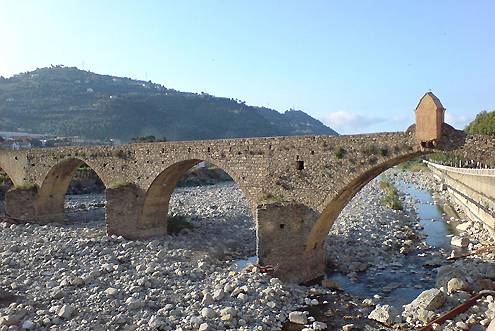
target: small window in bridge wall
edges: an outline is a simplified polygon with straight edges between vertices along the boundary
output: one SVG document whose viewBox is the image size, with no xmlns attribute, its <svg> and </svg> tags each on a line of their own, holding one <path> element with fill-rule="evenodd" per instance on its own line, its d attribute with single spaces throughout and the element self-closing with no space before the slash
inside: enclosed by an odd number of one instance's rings
<svg viewBox="0 0 495 331">
<path fill-rule="evenodd" d="M 296 161 L 296 166 L 297 170 L 303 170 L 304 168 L 304 161 L 300 160 Z"/>
</svg>

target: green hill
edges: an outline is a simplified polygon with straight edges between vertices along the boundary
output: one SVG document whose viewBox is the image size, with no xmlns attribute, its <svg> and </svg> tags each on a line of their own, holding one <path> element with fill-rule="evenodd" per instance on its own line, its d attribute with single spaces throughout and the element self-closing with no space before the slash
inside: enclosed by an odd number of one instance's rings
<svg viewBox="0 0 495 331">
<path fill-rule="evenodd" d="M 117 138 L 127 142 L 131 137 L 152 135 L 173 140 L 215 139 L 221 138 L 315 134 L 333 135 L 338 133 L 301 111 L 291 110 L 281 113 L 268 108 L 248 106 L 236 100 L 208 95 L 176 91 L 155 83 L 105 75 L 101 75 L 71 67 L 56 66 L 19 74 L 7 79 L 0 77 L 0 131 L 21 131 L 52 134 L 63 136 L 79 136 L 90 139 L 100 139 Z"/>
<path fill-rule="evenodd" d="M 490 112 L 484 111 L 476 116 L 475 120 L 472 121 L 465 129 L 466 132 L 476 134 L 480 134 L 495 135 L 495 111 Z"/>
</svg>

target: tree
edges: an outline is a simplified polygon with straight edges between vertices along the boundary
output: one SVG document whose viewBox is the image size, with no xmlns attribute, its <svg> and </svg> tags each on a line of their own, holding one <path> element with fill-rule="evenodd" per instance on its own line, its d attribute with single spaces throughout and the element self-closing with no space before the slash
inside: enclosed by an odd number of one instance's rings
<svg viewBox="0 0 495 331">
<path fill-rule="evenodd" d="M 475 120 L 470 123 L 465 129 L 466 132 L 474 134 L 478 134 L 495 135 L 495 111 L 490 112 L 482 111 L 476 116 Z"/>
</svg>

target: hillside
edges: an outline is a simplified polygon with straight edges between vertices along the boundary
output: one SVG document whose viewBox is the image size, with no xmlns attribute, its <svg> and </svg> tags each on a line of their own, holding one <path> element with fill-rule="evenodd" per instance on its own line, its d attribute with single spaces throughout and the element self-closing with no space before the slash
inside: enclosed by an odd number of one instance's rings
<svg viewBox="0 0 495 331">
<path fill-rule="evenodd" d="M 475 119 L 465 128 L 465 131 L 469 133 L 480 134 L 495 135 L 495 111 L 489 112 L 483 111 L 477 115 Z"/>
<path fill-rule="evenodd" d="M 155 83 L 105 75 L 101 75 L 71 67 L 56 66 L 19 74 L 7 79 L 0 77 L 0 131 L 22 131 L 100 139 L 117 138 L 127 142 L 131 137 L 151 135 L 158 137 L 166 137 L 170 140 L 185 140 L 266 136 L 318 134 L 332 135 L 337 133 L 302 111 L 290 110 L 282 113 L 263 107 L 253 107 L 232 99 L 216 97 L 204 93 L 200 94 L 176 91 Z"/>
</svg>

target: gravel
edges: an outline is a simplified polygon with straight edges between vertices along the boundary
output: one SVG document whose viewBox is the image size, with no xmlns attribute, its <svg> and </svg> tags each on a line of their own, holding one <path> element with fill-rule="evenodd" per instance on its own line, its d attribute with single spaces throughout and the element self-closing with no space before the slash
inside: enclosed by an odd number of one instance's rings
<svg viewBox="0 0 495 331">
<path fill-rule="evenodd" d="M 283 283 L 253 268 L 251 272 L 241 271 L 235 262 L 255 255 L 256 233 L 252 216 L 242 193 L 234 183 L 177 189 L 171 201 L 171 213 L 185 216 L 195 228 L 182 230 L 178 235 L 144 241 L 130 241 L 120 237 L 106 236 L 103 210 L 104 202 L 100 196 L 79 203 L 73 199 L 67 202 L 68 210 L 86 213 L 81 219 L 74 215 L 66 225 L 13 225 L 0 222 L 0 331 L 21 328 L 33 330 L 82 330 L 105 329 L 146 330 L 278 330 L 291 319 L 307 330 L 320 330 L 335 325 L 313 313 L 318 308 L 324 314 L 328 302 L 346 307 L 348 300 L 341 300 L 340 292 L 320 286 L 307 287 Z M 381 296 L 355 300 L 367 330 L 377 330 L 381 328 L 365 317 L 380 307 L 374 315 L 388 323 L 413 328 L 423 324 L 470 297 L 468 289 L 477 290 L 495 285 L 495 254 L 490 252 L 452 262 L 444 260 L 451 252 L 432 248 L 426 242 L 413 208 L 414 200 L 406 196 L 401 196 L 406 211 L 394 211 L 381 204 L 380 179 L 375 179 L 358 193 L 341 214 L 330 233 L 326 244 L 329 265 L 357 282 L 363 271 L 378 273 L 382 270 L 400 268 L 410 271 L 414 269 L 404 265 L 404 256 L 420 254 L 434 266 L 445 266 L 438 270 L 437 286 L 423 296 L 431 299 L 429 304 L 422 304 L 410 314 L 403 306 L 401 311 L 383 304 Z M 487 326 L 495 316 L 495 304 L 493 296 L 486 296 L 470 309 L 446 324 L 444 330 L 459 330 L 476 325 Z M 469 241 L 468 251 L 493 243 L 493 239 L 482 225 L 460 218 L 449 220 L 460 231 L 456 235 L 464 242 Z M 401 180 L 432 191 L 439 187 L 431 175 L 389 170 L 385 175 L 395 182 Z M 347 329 L 358 329 L 363 325 L 343 318 L 345 308 L 340 316 L 329 317 Z M 438 200 L 449 200 L 444 192 L 435 192 Z M 398 285 L 388 284 L 383 290 L 393 291 Z"/>
</svg>

